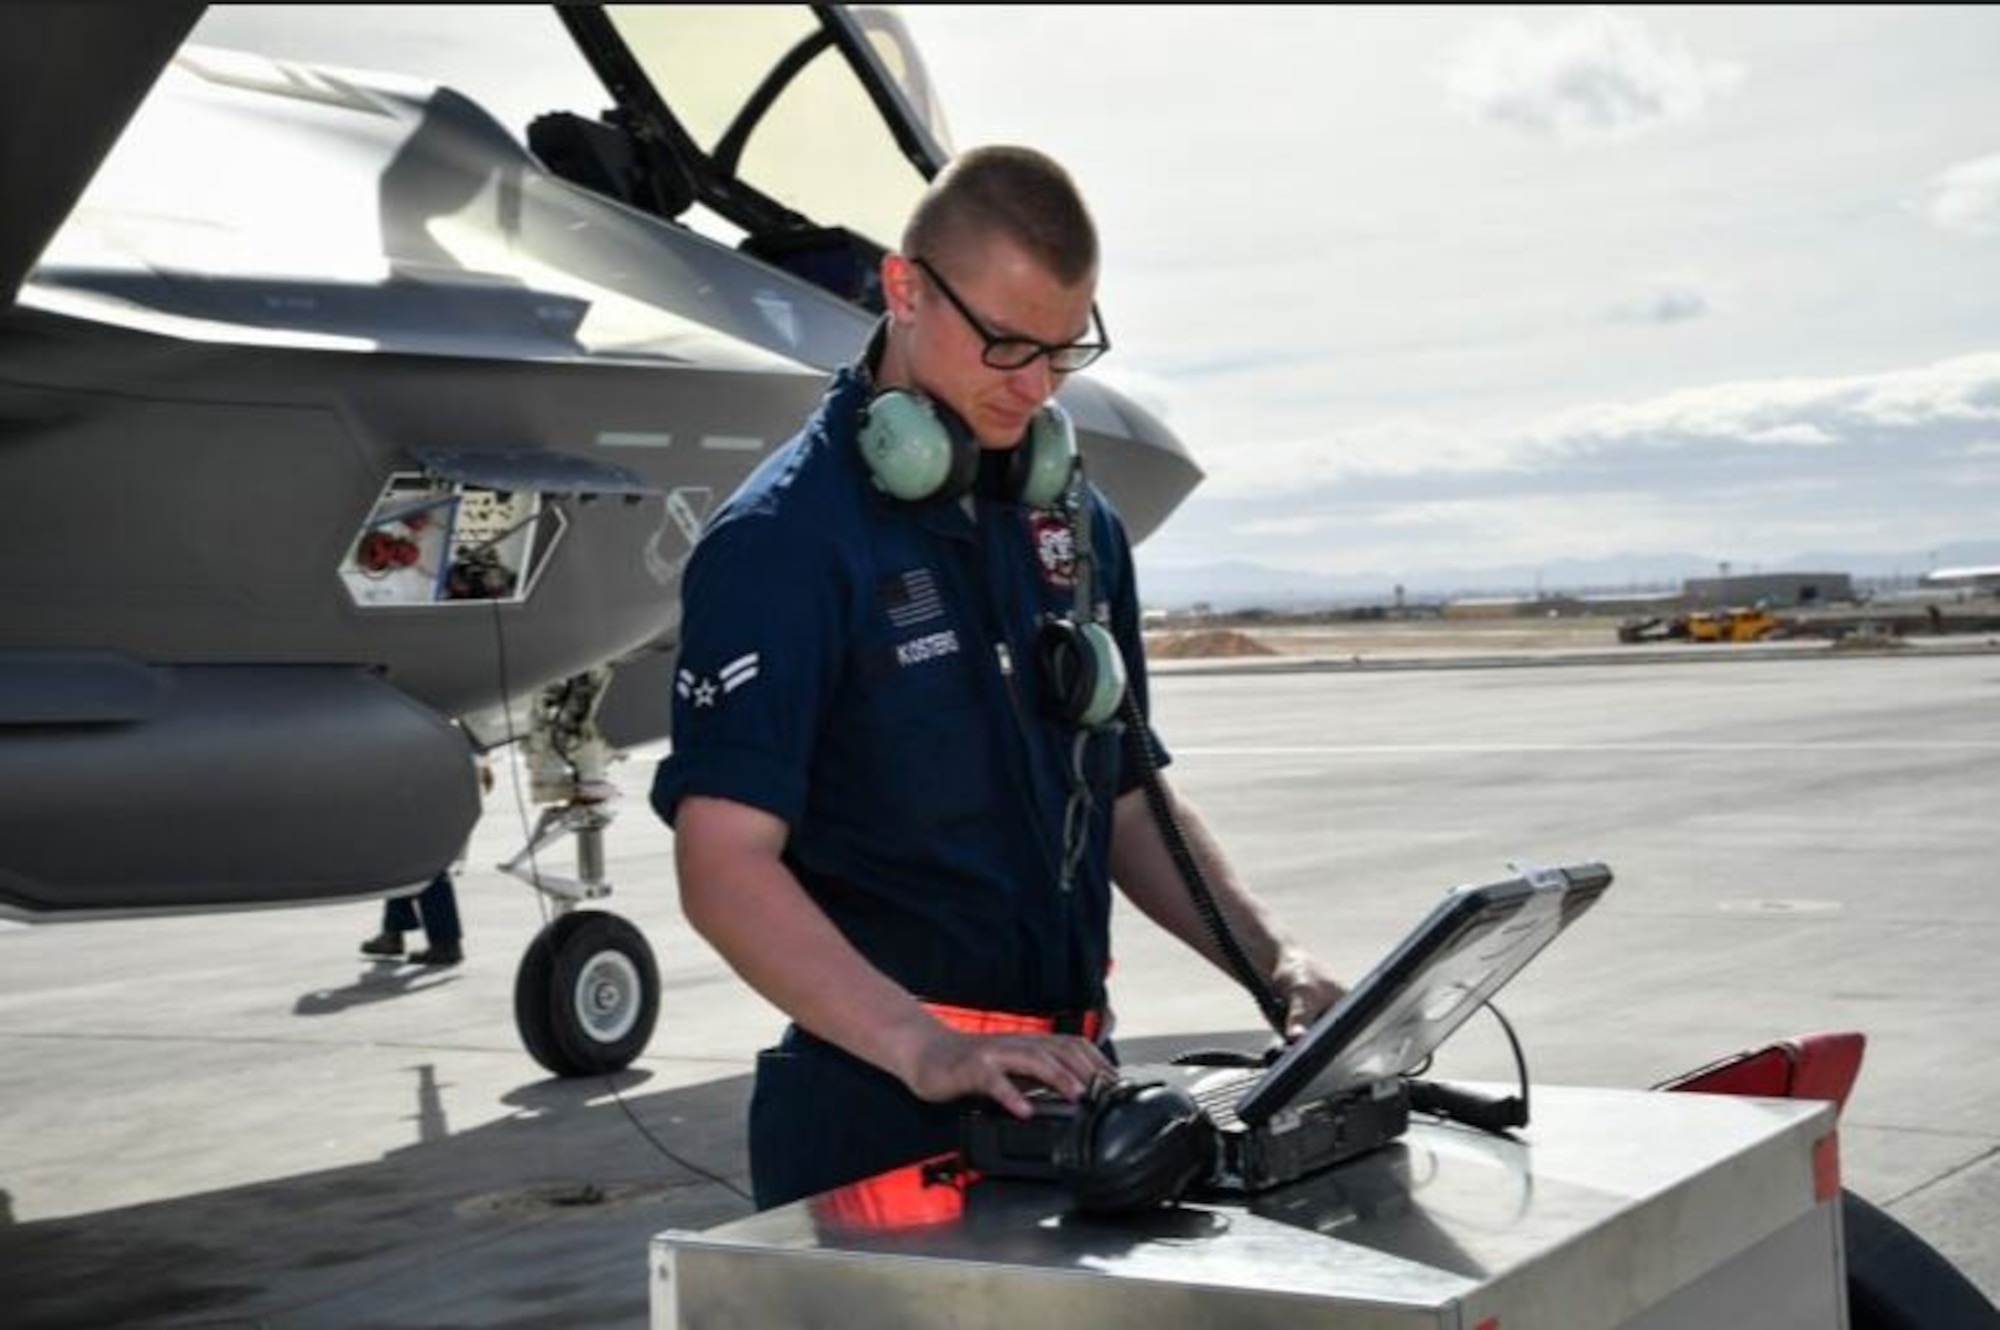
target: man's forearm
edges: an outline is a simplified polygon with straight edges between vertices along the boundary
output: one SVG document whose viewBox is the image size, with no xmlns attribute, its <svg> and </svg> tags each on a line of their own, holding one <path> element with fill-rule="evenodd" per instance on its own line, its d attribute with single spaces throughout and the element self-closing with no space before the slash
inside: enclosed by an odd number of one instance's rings
<svg viewBox="0 0 2000 1330">
<path fill-rule="evenodd" d="M 913 997 L 863 958 L 808 896 L 778 859 L 717 853 L 681 866 L 681 892 L 684 911 L 694 926 L 748 983 L 805 1029 L 909 1083 L 922 1041 L 935 1032 L 935 1022 Z"/>
<path fill-rule="evenodd" d="M 1234 977 L 1227 960 L 1196 905 L 1143 793 L 1136 791 L 1121 798 L 1115 808 L 1111 866 L 1114 880 L 1133 903 L 1155 922 Z M 1280 960 L 1285 941 L 1269 911 L 1243 885 L 1199 815 L 1168 792 L 1181 833 L 1231 931 L 1258 972 L 1269 977 Z"/>
<path fill-rule="evenodd" d="M 1294 1036 L 1343 994 L 1343 987 L 1285 933 L 1273 915 L 1241 881 L 1198 815 L 1166 790 L 1179 830 L 1228 930 L 1261 983 L 1277 997 L 1284 1011 L 1266 1013 L 1288 1038 Z M 1121 798 L 1115 808 L 1111 862 L 1114 879 L 1128 898 L 1152 919 L 1239 982 L 1243 979 L 1224 953 L 1223 947 L 1196 904 L 1142 791 Z"/>
<path fill-rule="evenodd" d="M 961 1034 L 941 1022 L 852 948 L 776 857 L 693 851 L 680 855 L 683 908 L 698 930 L 748 982 L 804 1028 L 894 1076 L 920 1098 L 936 1103 L 973 1095 L 989 1096 L 1020 1117 L 1032 1111 L 1018 1085 L 1034 1081 L 1075 1099 L 1093 1079 L 1113 1071 L 1103 1052 L 1087 1039 L 1067 1035 Z"/>
</svg>

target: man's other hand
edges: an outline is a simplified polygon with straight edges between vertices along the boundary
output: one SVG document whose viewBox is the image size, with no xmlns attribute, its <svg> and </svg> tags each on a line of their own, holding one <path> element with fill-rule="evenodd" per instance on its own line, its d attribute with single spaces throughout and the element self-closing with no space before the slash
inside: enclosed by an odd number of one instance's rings
<svg viewBox="0 0 2000 1330">
<path fill-rule="evenodd" d="M 1320 968 L 1310 956 L 1294 948 L 1286 948 L 1272 977 L 1273 986 L 1286 1005 L 1284 1037 L 1288 1042 L 1302 1037 L 1317 1018 L 1345 995 L 1346 988 Z"/>
<path fill-rule="evenodd" d="M 945 1102 L 974 1095 L 990 1098 L 1018 1118 L 1029 1118 L 1033 1110 L 1019 1082 L 1045 1085 L 1071 1101 L 1080 1097 L 1094 1080 L 1116 1076 L 1116 1069 L 1098 1045 L 1081 1036 L 1025 1034 L 967 1034 L 941 1025 L 920 1050 L 906 1082 L 911 1091 L 926 1102 Z"/>
</svg>

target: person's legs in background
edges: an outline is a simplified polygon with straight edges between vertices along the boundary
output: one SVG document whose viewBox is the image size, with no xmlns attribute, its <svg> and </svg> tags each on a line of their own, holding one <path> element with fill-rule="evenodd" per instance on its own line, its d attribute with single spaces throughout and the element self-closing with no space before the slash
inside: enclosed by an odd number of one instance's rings
<svg viewBox="0 0 2000 1330">
<path fill-rule="evenodd" d="M 454 888 L 450 872 L 440 872 L 415 899 L 415 913 L 420 914 L 428 945 L 409 957 L 413 963 L 425 965 L 452 965 L 462 961 L 462 929 L 456 905 Z"/>
<path fill-rule="evenodd" d="M 363 942 L 360 947 L 362 954 L 379 958 L 399 958 L 404 952 L 403 933 L 414 930 L 420 926 L 417 905 L 412 897 L 396 897 L 384 901 L 382 931 Z"/>
</svg>

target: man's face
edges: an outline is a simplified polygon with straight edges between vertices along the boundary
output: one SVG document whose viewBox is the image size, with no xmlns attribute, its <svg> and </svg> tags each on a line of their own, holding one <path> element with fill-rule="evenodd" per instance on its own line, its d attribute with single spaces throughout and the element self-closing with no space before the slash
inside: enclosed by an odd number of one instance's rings
<svg viewBox="0 0 2000 1330">
<path fill-rule="evenodd" d="M 1004 239 L 993 239 L 952 254 L 924 257 L 932 270 L 893 255 L 886 270 L 886 291 L 902 354 L 897 367 L 912 386 L 946 405 L 962 418 L 982 447 L 1005 448 L 1020 442 L 1034 413 L 1053 395 L 1063 378 L 1043 355 L 1012 371 L 993 368 L 982 362 L 987 343 L 973 320 L 995 337 L 1024 337 L 1053 347 L 1091 338 L 1095 276 L 1065 287 L 1019 247 Z M 966 309 L 956 306 L 939 279 Z"/>
</svg>

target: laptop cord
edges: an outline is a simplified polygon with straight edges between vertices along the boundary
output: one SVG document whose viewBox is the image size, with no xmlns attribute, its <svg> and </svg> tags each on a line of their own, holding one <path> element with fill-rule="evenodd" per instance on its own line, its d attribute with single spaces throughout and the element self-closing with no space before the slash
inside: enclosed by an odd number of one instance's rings
<svg viewBox="0 0 2000 1330">
<path fill-rule="evenodd" d="M 516 746 L 523 737 L 516 732 L 508 670 L 506 643 L 500 601 L 491 600 L 496 666 L 504 732 L 503 746 L 514 750 L 509 772 L 517 814 L 524 829 L 529 826 L 528 808 L 521 789 L 521 759 Z M 622 1092 L 612 1072 L 600 1073 L 605 1089 L 629 1123 L 652 1149 L 668 1162 L 713 1184 L 754 1206 L 753 1196 L 734 1181 L 668 1148 L 639 1117 Z M 546 894 L 538 890 L 535 895 L 545 931 L 552 921 Z M 530 874 L 539 882 L 540 871 L 535 859 L 535 844 L 531 834 L 528 846 Z"/>
<path fill-rule="evenodd" d="M 1496 1097 L 1440 1083 L 1411 1079 L 1407 1082 L 1411 1110 L 1427 1113 L 1495 1134 L 1528 1125 L 1529 1119 L 1529 1078 L 1521 1045 L 1511 1024 L 1497 1006 L 1489 1000 L 1482 1004 L 1499 1022 L 1512 1050 L 1517 1070 L 1519 1094 Z"/>
</svg>

